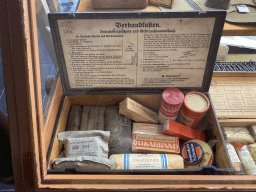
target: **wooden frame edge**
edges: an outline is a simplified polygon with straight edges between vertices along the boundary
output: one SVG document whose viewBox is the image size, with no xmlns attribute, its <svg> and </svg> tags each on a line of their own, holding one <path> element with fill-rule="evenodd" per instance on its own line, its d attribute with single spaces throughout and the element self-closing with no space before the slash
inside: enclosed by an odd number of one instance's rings
<svg viewBox="0 0 256 192">
<path fill-rule="evenodd" d="M 26 1 L 20 2 L 12 0 L 1 1 L 2 5 L 0 7 L 6 10 L 1 10 L 2 16 L 2 29 L 6 29 L 1 31 L 2 41 L 2 55 L 6 94 L 7 107 L 10 130 L 10 137 L 12 153 L 15 188 L 17 191 L 32 190 L 34 189 L 34 182 L 27 182 L 32 180 L 33 172 L 33 155 L 30 143 L 31 143 L 30 132 L 26 129 L 31 126 L 29 118 L 29 107 L 30 103 L 29 99 L 27 79 L 28 79 L 27 66 L 27 60 L 26 47 L 25 24 L 24 19 L 27 15 L 24 9 L 26 5 Z M 23 132 L 23 138 L 19 137 Z M 26 169 L 26 175 L 24 172 Z"/>
<path fill-rule="evenodd" d="M 233 181 L 236 182 L 243 181 L 250 181 L 250 182 L 254 180 L 254 182 L 256 185 L 255 176 L 251 175 L 218 175 L 216 178 L 216 175 L 163 175 L 150 175 L 117 175 L 113 174 L 109 175 L 102 175 L 80 174 L 75 175 L 73 174 L 49 174 L 45 177 L 45 181 L 54 181 L 60 180 L 65 181 L 62 183 L 67 182 L 74 181 L 74 179 L 80 182 L 81 181 L 90 181 L 92 180 L 104 182 L 112 181 L 116 182 L 120 181 L 125 182 L 127 181 L 130 182 L 138 180 L 141 181 L 153 181 L 157 182 L 162 181 L 166 182 L 173 181 L 180 181 L 203 182 L 212 182 L 214 183 L 219 181 L 220 182 L 226 182 L 233 183 L 229 181 Z"/>
<path fill-rule="evenodd" d="M 30 21 L 29 15 L 35 15 L 33 8 L 33 2 L 28 0 L 18 2 L 14 0 L 4 0 L 1 7 L 7 7 L 7 11 L 3 16 L 2 25 L 5 30 L 1 31 L 2 40 L 3 64 L 5 77 L 8 109 L 10 130 L 14 170 L 15 183 L 16 191 L 42 191 L 46 188 L 50 190 L 55 189 L 64 189 L 70 191 L 70 184 L 41 184 L 41 175 L 44 181 L 50 179 L 54 181 L 54 177 L 41 172 L 40 166 L 35 162 L 40 162 L 45 160 L 35 151 L 39 151 L 38 139 L 42 138 L 43 134 L 38 134 L 37 130 L 44 131 L 43 122 L 42 107 L 40 97 L 40 85 L 38 82 L 40 75 L 35 77 L 33 76 L 40 74 L 38 60 L 38 55 L 35 43 L 36 35 L 35 29 L 36 21 Z M 92 184 L 72 184 L 71 188 L 84 189 L 104 189 L 119 190 L 128 187 L 133 190 L 142 189 L 158 189 L 177 189 L 178 185 L 165 184 L 161 185 L 156 184 L 146 185 L 140 184 L 136 185 L 114 184 L 106 184 L 102 185 Z M 203 185 L 205 189 L 241 188 L 246 189 L 255 188 L 255 185 L 242 185 L 228 184 L 222 185 L 218 184 L 214 185 Z M 190 184 L 181 186 L 187 189 L 195 189 L 202 188 L 202 185 L 193 185 Z M 185 176 L 172 176 L 183 181 Z M 150 181 L 155 181 L 157 177 L 148 176 Z M 26 30 L 32 32 L 31 36 L 26 34 Z M 96 179 L 90 175 L 87 180 Z M 36 78 L 36 86 L 31 82 Z M 106 180 L 112 181 L 113 177 L 108 177 Z M 115 180 L 121 180 L 120 176 L 116 176 Z M 99 181 L 104 178 L 97 176 Z M 131 181 L 131 177 L 127 177 L 127 180 Z M 34 72 L 33 66 L 36 66 L 35 73 Z M 71 175 L 66 175 L 70 179 Z M 224 177 L 219 177 L 220 181 Z M 5 9 L 1 12 L 5 13 Z M 41 142 L 41 150 L 43 144 Z M 24 18 L 28 19 L 25 22 Z M 57 178 L 62 180 L 62 177 Z M 145 177 L 140 178 L 145 180 Z M 244 176 L 248 178 L 251 176 Z M 24 28 L 29 27 L 29 29 Z"/>
<path fill-rule="evenodd" d="M 256 76 L 256 72 L 247 72 L 231 71 L 214 71 L 213 73 L 213 77 L 254 77 Z"/>
<path fill-rule="evenodd" d="M 38 127 L 43 127 L 42 120 L 43 114 L 36 115 L 42 108 L 42 101 L 40 96 L 41 90 L 40 83 L 37 82 L 40 81 L 39 56 L 38 51 L 36 26 L 35 15 L 35 8 L 34 1 L 26 0 L 23 1 L 7 0 L 2 1 L 1 10 L 2 16 L 1 25 L 3 30 L 1 31 L 2 41 L 2 52 L 4 76 L 5 81 L 8 115 L 10 130 L 10 137 L 13 163 L 13 167 L 15 186 L 15 191 L 35 191 L 38 186 L 37 182 L 41 180 L 40 167 L 35 163 L 39 161 L 39 155 L 37 152 L 39 147 L 38 142 Z M 34 82 L 36 77 L 36 84 Z"/>
<path fill-rule="evenodd" d="M 101 177 L 97 176 L 88 176 L 76 175 L 76 182 L 70 177 L 74 178 L 74 175 L 66 175 L 60 178 L 59 176 L 53 175 L 48 175 L 45 177 L 45 181 L 49 180 L 50 183 L 44 184 L 40 183 L 40 189 L 43 191 L 53 190 L 60 191 L 70 191 L 68 190 L 77 191 L 142 191 L 183 191 L 189 190 L 202 191 L 232 191 L 251 190 L 255 191 L 256 187 L 256 184 L 250 183 L 245 184 L 241 184 L 241 182 L 248 180 L 253 180 L 254 176 L 218 176 L 218 179 L 214 176 L 204 176 L 206 175 L 196 176 L 194 174 L 192 179 L 186 177 L 192 177 L 187 175 L 176 175 L 168 176 L 168 174 L 164 180 L 162 175 L 153 176 L 144 176 L 132 175 L 128 176 L 112 175 L 106 175 Z M 51 183 L 54 179 L 59 179 L 64 180 L 71 183 Z M 132 183 L 137 180 L 143 181 L 139 183 Z M 93 180 L 97 180 L 98 182 L 91 183 L 89 182 Z M 88 183 L 83 183 L 82 181 L 86 180 L 87 179 Z M 222 183 L 214 184 L 221 181 Z M 201 179 L 201 183 L 197 181 Z M 241 181 L 237 183 L 235 183 L 236 181 Z M 122 180 L 125 182 L 120 182 Z"/>
<path fill-rule="evenodd" d="M 60 105 L 63 97 L 63 93 L 62 86 L 59 74 L 57 74 L 56 77 L 56 85 L 52 88 L 54 88 L 52 96 L 52 100 L 50 105 L 49 108 L 47 117 L 45 123 L 44 137 L 46 141 L 45 142 L 45 149 L 46 155 L 45 153 L 46 159 L 46 163 L 44 166 L 45 171 L 47 174 L 48 164 L 48 159 L 47 155 L 49 155 L 49 148 L 51 144 L 52 140 L 52 134 L 54 133 L 54 129 L 57 117 L 59 110 Z"/>
<path fill-rule="evenodd" d="M 245 190 L 250 191 L 254 191 L 255 187 L 254 185 L 245 185 L 247 186 L 241 185 L 219 185 L 219 184 L 212 186 L 214 185 L 196 185 L 192 184 L 182 185 L 182 189 L 177 185 L 142 185 L 144 184 L 138 185 L 110 185 L 112 184 L 103 185 L 87 184 L 89 185 L 78 184 L 74 184 L 70 185 L 64 184 L 58 184 L 56 185 L 42 185 L 40 190 L 38 191 L 42 192 L 55 191 L 61 192 L 80 191 L 99 191 L 101 192 L 106 191 L 110 192 L 111 191 L 116 191 L 120 192 L 121 191 L 132 191 L 136 192 L 143 191 L 148 191 L 152 192 L 157 191 L 173 191 L 171 192 L 178 191 L 209 191 L 213 192 L 232 191 L 240 191 Z"/>
</svg>

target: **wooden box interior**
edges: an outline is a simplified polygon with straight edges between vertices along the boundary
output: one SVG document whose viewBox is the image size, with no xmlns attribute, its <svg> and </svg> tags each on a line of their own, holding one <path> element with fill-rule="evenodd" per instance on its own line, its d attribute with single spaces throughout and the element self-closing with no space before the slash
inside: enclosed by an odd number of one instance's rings
<svg viewBox="0 0 256 192">
<path fill-rule="evenodd" d="M 56 121 L 55 128 L 53 132 L 52 139 L 52 144 L 50 144 L 48 154 L 49 152 L 48 159 L 48 170 L 51 170 L 51 161 L 59 157 L 62 150 L 62 146 L 59 142 L 57 136 L 59 132 L 65 131 L 68 117 L 69 110 L 72 105 L 77 105 L 100 106 L 107 106 L 105 107 L 114 106 L 118 106 L 121 101 L 128 97 L 138 102 L 152 110 L 158 112 L 161 99 L 161 94 L 137 95 L 133 95 L 125 94 L 123 95 L 70 95 L 63 98 L 62 106 L 60 107 L 59 114 Z M 216 145 L 216 152 L 214 155 L 214 161 L 216 161 L 217 168 L 228 169 L 232 169 L 232 166 L 228 157 L 224 143 L 225 142 L 219 126 L 217 118 L 212 105 L 209 110 L 205 116 L 208 122 L 212 124 L 214 127 L 213 131 L 218 141 Z M 210 97 L 208 93 L 204 93 L 210 100 L 211 101 Z"/>
</svg>

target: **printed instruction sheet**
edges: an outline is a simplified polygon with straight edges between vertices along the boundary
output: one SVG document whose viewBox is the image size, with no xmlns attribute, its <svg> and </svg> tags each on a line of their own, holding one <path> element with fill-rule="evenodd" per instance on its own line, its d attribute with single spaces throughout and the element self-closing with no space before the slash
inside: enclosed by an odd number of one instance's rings
<svg viewBox="0 0 256 192">
<path fill-rule="evenodd" d="M 215 19 L 211 18 L 146 18 L 141 19 L 92 19 L 58 20 L 58 24 L 60 36 L 69 83 L 71 88 L 116 87 L 202 87 L 202 85 Z"/>
</svg>

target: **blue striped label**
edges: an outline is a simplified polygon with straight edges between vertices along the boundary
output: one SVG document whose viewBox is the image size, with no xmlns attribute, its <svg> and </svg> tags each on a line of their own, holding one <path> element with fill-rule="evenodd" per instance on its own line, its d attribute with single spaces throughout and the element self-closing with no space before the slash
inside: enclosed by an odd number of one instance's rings
<svg viewBox="0 0 256 192">
<path fill-rule="evenodd" d="M 162 169 L 167 169 L 167 158 L 165 154 L 160 154 L 161 157 Z"/>
<path fill-rule="evenodd" d="M 168 169 L 168 162 L 167 155 L 165 154 L 123 154 L 123 169 L 127 170 L 130 169 Z"/>
<path fill-rule="evenodd" d="M 124 154 L 124 169 L 129 169 L 129 154 Z"/>
</svg>

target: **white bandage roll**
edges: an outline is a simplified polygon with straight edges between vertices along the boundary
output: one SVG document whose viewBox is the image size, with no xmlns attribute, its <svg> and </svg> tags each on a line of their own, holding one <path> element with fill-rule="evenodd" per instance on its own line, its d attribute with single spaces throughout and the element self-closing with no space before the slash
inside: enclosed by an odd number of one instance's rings
<svg viewBox="0 0 256 192">
<path fill-rule="evenodd" d="M 172 154 L 116 154 L 110 156 L 110 160 L 115 160 L 117 163 L 117 167 L 111 168 L 114 169 L 183 169 L 184 167 L 184 163 L 183 159 L 180 155 Z"/>
</svg>

